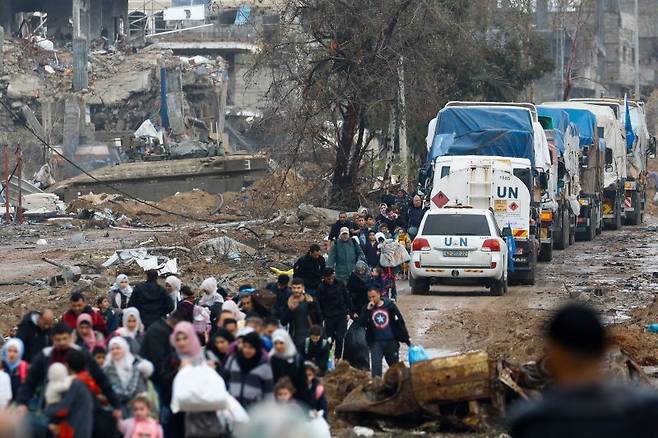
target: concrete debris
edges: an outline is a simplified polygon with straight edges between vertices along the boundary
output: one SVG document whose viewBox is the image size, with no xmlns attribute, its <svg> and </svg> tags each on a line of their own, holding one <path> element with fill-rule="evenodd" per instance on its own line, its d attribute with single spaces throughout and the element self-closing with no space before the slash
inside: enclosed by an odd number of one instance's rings
<svg viewBox="0 0 658 438">
<path fill-rule="evenodd" d="M 51 75 L 56 74 L 56 72 L 54 68 L 49 65 L 44 66 L 44 68 L 45 72 Z"/>
<path fill-rule="evenodd" d="M 52 175 L 52 171 L 49 164 L 45 163 L 47 164 L 42 165 L 39 169 L 34 175 L 32 179 L 34 185 L 43 190 L 51 186 L 56 183 L 55 179 Z"/>
<path fill-rule="evenodd" d="M 61 201 L 57 195 L 49 193 L 35 193 L 23 196 L 23 208 L 25 209 L 24 216 L 44 216 L 48 215 L 52 216 L 64 214 L 66 210 L 66 204 Z"/>
<path fill-rule="evenodd" d="M 121 73 L 112 78 L 96 82 L 93 88 L 94 92 L 89 98 L 88 103 L 92 105 L 104 105 L 111 106 L 119 104 L 129 99 L 132 95 L 149 91 L 152 84 L 152 71 L 142 71 Z"/>
<path fill-rule="evenodd" d="M 144 271 L 157 270 L 160 275 L 178 274 L 178 266 L 177 259 L 170 259 L 165 256 L 158 256 L 150 255 L 146 249 L 126 249 L 117 251 L 108 259 L 102 265 L 105 269 L 115 265 L 122 264 L 128 265 L 132 263 L 136 264 Z"/>
<path fill-rule="evenodd" d="M 297 217 L 302 221 L 307 219 L 313 223 L 317 222 L 327 225 L 332 224 L 336 222 L 338 218 L 339 212 L 335 210 L 320 207 L 316 207 L 308 204 L 300 204 L 297 210 Z M 305 223 L 305 225 L 310 225 L 309 223 Z"/>
<path fill-rule="evenodd" d="M 199 251 L 205 255 L 215 255 L 225 257 L 232 261 L 240 261 L 243 253 L 253 257 L 257 252 L 255 249 L 239 242 L 227 236 L 221 236 L 203 242 L 197 245 L 194 249 Z"/>
<path fill-rule="evenodd" d="M 196 140 L 185 140 L 181 142 L 169 144 L 167 147 L 169 153 L 169 157 L 173 159 L 200 158 L 211 156 L 217 156 L 219 152 L 216 145 L 209 144 Z"/>
<path fill-rule="evenodd" d="M 42 87 L 41 79 L 37 76 L 26 74 L 18 74 L 11 77 L 7 90 L 7 96 L 12 99 L 31 99 L 39 97 L 41 87 Z"/>
<path fill-rule="evenodd" d="M 47 245 L 47 241 L 44 239 L 39 239 L 36 241 L 36 245 L 39 246 L 45 246 Z"/>
<path fill-rule="evenodd" d="M 356 426 L 351 429 L 349 434 L 347 435 L 348 437 L 361 438 L 370 438 L 374 436 L 374 430 L 366 427 L 358 426 Z"/>
</svg>

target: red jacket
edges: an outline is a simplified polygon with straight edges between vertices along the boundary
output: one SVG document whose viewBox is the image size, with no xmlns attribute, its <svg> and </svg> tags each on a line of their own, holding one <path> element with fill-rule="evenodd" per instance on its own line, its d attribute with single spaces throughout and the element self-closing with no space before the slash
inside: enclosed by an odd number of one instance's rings
<svg viewBox="0 0 658 438">
<path fill-rule="evenodd" d="M 92 319 L 93 329 L 102 333 L 106 335 L 107 329 L 107 325 L 105 320 L 102 315 L 98 312 L 92 309 L 91 306 L 86 306 L 83 312 L 91 315 Z M 76 329 L 76 326 L 78 315 L 74 314 L 70 309 L 64 313 L 61 320 L 74 330 Z"/>
</svg>

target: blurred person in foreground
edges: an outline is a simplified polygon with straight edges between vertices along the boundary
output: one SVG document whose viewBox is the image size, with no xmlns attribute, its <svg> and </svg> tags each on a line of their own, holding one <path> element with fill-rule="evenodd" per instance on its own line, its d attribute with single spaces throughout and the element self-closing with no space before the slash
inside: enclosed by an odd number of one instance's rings
<svg viewBox="0 0 658 438">
<path fill-rule="evenodd" d="M 629 382 L 614 382 L 606 375 L 602 363 L 606 350 L 607 342 L 605 330 L 597 314 L 591 308 L 578 304 L 570 304 L 560 308 L 547 325 L 545 333 L 547 365 L 554 379 L 554 387 L 546 392 L 543 399 L 520 403 L 512 408 L 509 423 L 512 437 L 598 437 L 629 437 L 633 436 L 658 437 L 658 430 L 655 426 L 658 415 L 658 393 L 653 390 L 636 386 Z"/>
</svg>

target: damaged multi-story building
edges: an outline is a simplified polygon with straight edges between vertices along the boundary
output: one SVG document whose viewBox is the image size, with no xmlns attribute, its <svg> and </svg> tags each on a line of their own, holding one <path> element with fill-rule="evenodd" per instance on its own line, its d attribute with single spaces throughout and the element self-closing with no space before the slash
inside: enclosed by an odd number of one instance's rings
<svg viewBox="0 0 658 438">
<path fill-rule="evenodd" d="M 640 89 L 640 97 L 648 95 L 658 83 L 658 77 L 655 72 L 658 64 L 658 0 L 638 0 L 639 8 L 636 15 L 635 0 L 588 0 L 573 2 L 554 2 L 547 0 L 538 0 L 536 14 L 536 28 L 544 35 L 555 65 L 554 71 L 535 83 L 535 97 L 537 101 L 560 100 L 566 97 L 634 96 L 637 84 Z M 639 51 L 635 48 L 639 41 Z"/>
</svg>

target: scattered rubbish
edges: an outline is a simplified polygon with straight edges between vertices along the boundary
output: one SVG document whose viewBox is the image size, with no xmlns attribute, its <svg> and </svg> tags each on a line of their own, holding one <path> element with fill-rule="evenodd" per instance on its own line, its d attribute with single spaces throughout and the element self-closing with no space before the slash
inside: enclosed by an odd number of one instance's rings
<svg viewBox="0 0 658 438">
<path fill-rule="evenodd" d="M 351 432 L 351 436 L 353 436 L 356 438 L 370 438 L 374 436 L 374 430 L 366 427 L 358 426 L 356 426 L 352 428 Z"/>
<path fill-rule="evenodd" d="M 43 257 L 42 260 L 47 263 L 52 265 L 58 267 L 60 270 L 59 274 L 51 278 L 50 283 L 51 286 L 56 286 L 60 284 L 60 283 L 67 284 L 71 282 L 76 282 L 80 280 L 82 274 L 82 270 L 79 266 L 69 265 L 63 264 L 47 258 Z"/>
<path fill-rule="evenodd" d="M 51 75 L 56 73 L 55 69 L 50 66 L 51 65 L 47 65 L 43 67 L 45 68 L 43 69 L 47 72 L 45 73 L 51 74 Z"/>
<path fill-rule="evenodd" d="M 134 137 L 137 138 L 161 139 L 161 134 L 157 130 L 153 124 L 150 119 L 144 121 L 134 133 Z"/>
<path fill-rule="evenodd" d="M 138 249 L 127 249 L 117 251 L 101 265 L 106 268 L 116 265 L 123 264 L 128 265 L 132 263 L 136 264 L 144 271 L 157 270 L 160 275 L 175 274 L 179 273 L 178 268 L 177 259 L 171 259 L 165 256 L 158 256 L 150 255 L 147 249 L 142 248 Z"/>
<path fill-rule="evenodd" d="M 647 331 L 654 333 L 658 333 L 658 323 L 647 324 L 646 327 Z"/>
<path fill-rule="evenodd" d="M 39 246 L 43 246 L 47 245 L 47 241 L 44 239 L 39 239 L 36 241 L 36 245 Z"/>
</svg>

